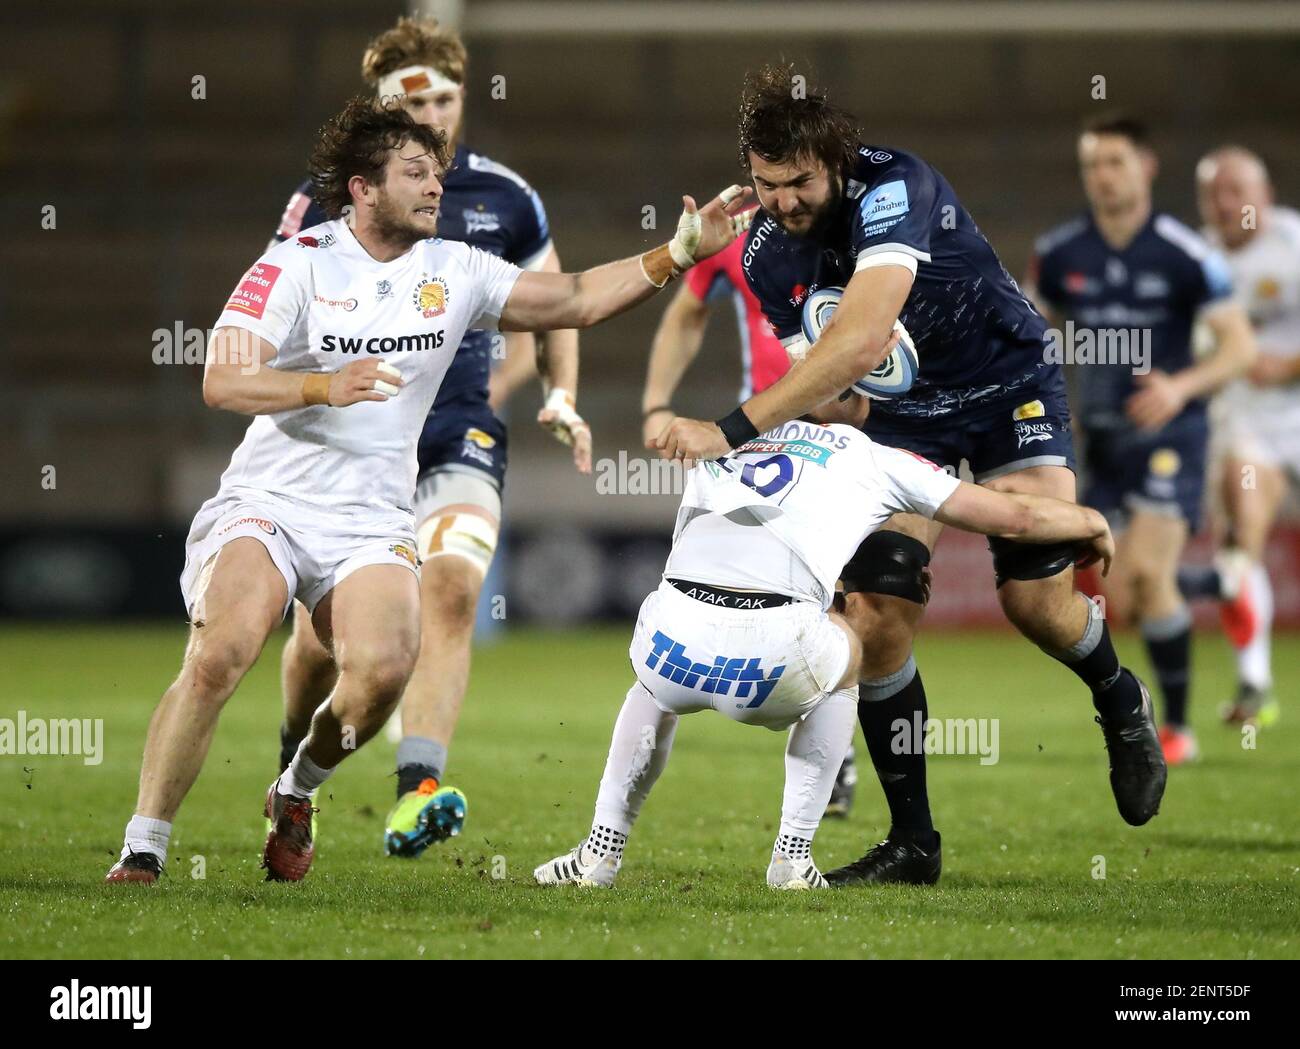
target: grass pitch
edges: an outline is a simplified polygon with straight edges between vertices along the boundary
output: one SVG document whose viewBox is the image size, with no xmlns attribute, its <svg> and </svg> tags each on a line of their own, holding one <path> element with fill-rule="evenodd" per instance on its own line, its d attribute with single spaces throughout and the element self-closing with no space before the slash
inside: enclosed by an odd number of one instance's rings
<svg viewBox="0 0 1300 1049">
<path fill-rule="evenodd" d="M 579 842 L 587 830 L 612 723 L 629 682 L 625 629 L 573 634 L 516 633 L 479 651 L 448 778 L 470 797 L 466 833 L 413 862 L 381 856 L 382 821 L 394 798 L 393 748 L 380 737 L 350 759 L 323 790 L 318 856 L 306 883 L 267 884 L 258 868 L 263 829 L 261 806 L 277 755 L 279 635 L 228 705 L 203 774 L 179 815 L 166 877 L 155 890 L 101 885 L 133 805 L 142 744 L 151 710 L 179 664 L 185 634 L 180 627 L 59 628 L 0 627 L 0 717 L 103 718 L 105 755 L 96 767 L 77 757 L 0 756 L 0 957 L 440 957 L 774 957 L 1002 957 L 1209 958 L 1300 957 L 1300 637 L 1280 638 L 1276 655 L 1284 718 L 1246 750 L 1240 734 L 1216 724 L 1215 708 L 1231 687 L 1231 652 L 1217 636 L 1197 638 L 1193 709 L 1204 757 L 1198 765 L 1172 770 L 1162 813 L 1144 829 L 1129 828 L 1118 817 L 1107 785 L 1104 749 L 1086 695 L 1072 676 L 1011 634 L 923 634 L 917 649 L 934 717 L 999 718 L 999 762 L 981 766 L 978 756 L 932 756 L 928 769 L 936 821 L 945 838 L 942 884 L 782 895 L 766 889 L 762 879 L 779 815 L 783 736 L 705 713 L 683 719 L 669 766 L 636 827 L 614 892 L 545 890 L 532 885 L 531 868 Z M 823 870 L 856 857 L 887 830 L 883 801 L 864 752 L 857 807 L 849 820 L 824 823 L 814 850 Z M 1121 655 L 1142 672 L 1146 666 L 1136 642 L 1124 638 Z"/>
</svg>

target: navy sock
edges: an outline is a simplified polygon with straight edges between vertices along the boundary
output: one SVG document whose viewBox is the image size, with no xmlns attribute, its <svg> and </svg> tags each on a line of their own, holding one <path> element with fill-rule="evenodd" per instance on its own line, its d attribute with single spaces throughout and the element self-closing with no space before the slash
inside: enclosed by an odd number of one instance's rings
<svg viewBox="0 0 1300 1049">
<path fill-rule="evenodd" d="M 292 761 L 304 737 L 291 734 L 287 725 L 282 723 L 280 730 L 280 773 L 284 772 Z"/>
<path fill-rule="evenodd" d="M 397 795 L 399 799 L 407 793 L 417 790 L 421 783 L 427 779 L 438 780 L 438 771 L 431 766 L 419 764 L 408 764 L 397 767 Z"/>
<path fill-rule="evenodd" d="M 1190 565 L 1179 567 L 1177 575 L 1178 587 L 1184 598 L 1189 600 L 1206 599 L 1220 599 L 1222 595 L 1222 581 L 1218 569 L 1210 565 L 1199 566 Z"/>
<path fill-rule="evenodd" d="M 1124 673 L 1118 660 L 1109 631 L 1099 607 L 1082 595 L 1078 596 L 1088 603 L 1089 617 L 1083 636 L 1070 648 L 1063 651 L 1044 650 L 1078 676 L 1091 691 L 1094 708 L 1107 721 L 1129 719 L 1141 705 L 1141 692 L 1134 675 Z"/>
<path fill-rule="evenodd" d="M 397 794 L 399 799 L 405 794 L 417 789 L 425 779 L 434 779 L 440 783 L 447 760 L 447 746 L 428 737 L 404 736 L 398 745 L 396 757 L 397 777 Z"/>
<path fill-rule="evenodd" d="M 1182 613 L 1157 622 L 1143 624 L 1143 634 L 1148 654 L 1164 699 L 1166 722 L 1176 726 L 1185 726 L 1187 714 L 1187 699 L 1190 675 L 1190 657 L 1191 631 L 1190 618 L 1184 608 Z"/>
<path fill-rule="evenodd" d="M 915 841 L 921 848 L 929 850 L 937 844 L 928 801 L 924 747 L 924 726 L 928 713 L 927 699 L 921 678 L 911 657 L 899 673 L 878 681 L 860 683 L 858 713 L 869 752 L 884 792 L 891 816 L 891 838 L 897 831 Z M 906 753 L 895 753 L 892 744 L 897 733 L 895 722 L 901 719 L 906 725 L 908 746 L 902 748 Z"/>
</svg>

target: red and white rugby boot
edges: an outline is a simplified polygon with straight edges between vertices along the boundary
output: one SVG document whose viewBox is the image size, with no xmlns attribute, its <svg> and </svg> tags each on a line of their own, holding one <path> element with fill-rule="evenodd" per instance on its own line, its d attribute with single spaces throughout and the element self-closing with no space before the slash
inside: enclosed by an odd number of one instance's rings
<svg viewBox="0 0 1300 1049">
<path fill-rule="evenodd" d="M 105 877 L 105 883 L 113 883 L 128 882 L 152 885 L 157 882 L 163 871 L 162 862 L 155 853 L 143 852 L 131 852 L 124 858 L 115 863 Z"/>
<path fill-rule="evenodd" d="M 1255 636 L 1259 620 L 1249 580 L 1252 566 L 1249 558 L 1244 552 L 1237 550 L 1225 550 L 1215 558 L 1215 563 L 1219 573 L 1221 600 L 1219 606 L 1220 619 L 1225 633 L 1233 645 L 1239 649 L 1246 647 Z"/>
<path fill-rule="evenodd" d="M 306 876 L 314 857 L 314 846 L 312 832 L 312 818 L 315 810 L 310 799 L 280 794 L 277 789 L 278 780 L 271 785 L 267 795 L 264 814 L 272 825 L 264 846 L 262 865 L 267 871 L 267 881 L 300 881 Z"/>
</svg>

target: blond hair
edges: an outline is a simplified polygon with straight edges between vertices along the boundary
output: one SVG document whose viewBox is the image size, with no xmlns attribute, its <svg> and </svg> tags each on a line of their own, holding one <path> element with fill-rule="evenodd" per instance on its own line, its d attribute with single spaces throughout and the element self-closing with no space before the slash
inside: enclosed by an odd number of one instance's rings
<svg viewBox="0 0 1300 1049">
<path fill-rule="evenodd" d="M 444 28 L 435 20 L 404 17 L 400 18 L 395 26 L 380 34 L 369 43 L 362 59 L 362 77 L 373 86 L 377 86 L 381 78 L 394 71 L 414 64 L 429 65 L 458 84 L 464 84 L 468 56 L 464 44 L 453 30 Z"/>
</svg>

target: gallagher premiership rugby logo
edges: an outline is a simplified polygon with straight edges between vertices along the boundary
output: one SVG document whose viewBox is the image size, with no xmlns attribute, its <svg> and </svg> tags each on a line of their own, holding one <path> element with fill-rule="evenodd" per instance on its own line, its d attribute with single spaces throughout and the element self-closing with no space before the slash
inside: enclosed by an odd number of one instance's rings
<svg viewBox="0 0 1300 1049">
<path fill-rule="evenodd" d="M 418 284 L 411 301 L 424 318 L 429 319 L 442 315 L 445 311 L 448 297 L 446 282 L 439 276 L 431 279 L 422 278 Z"/>
</svg>

